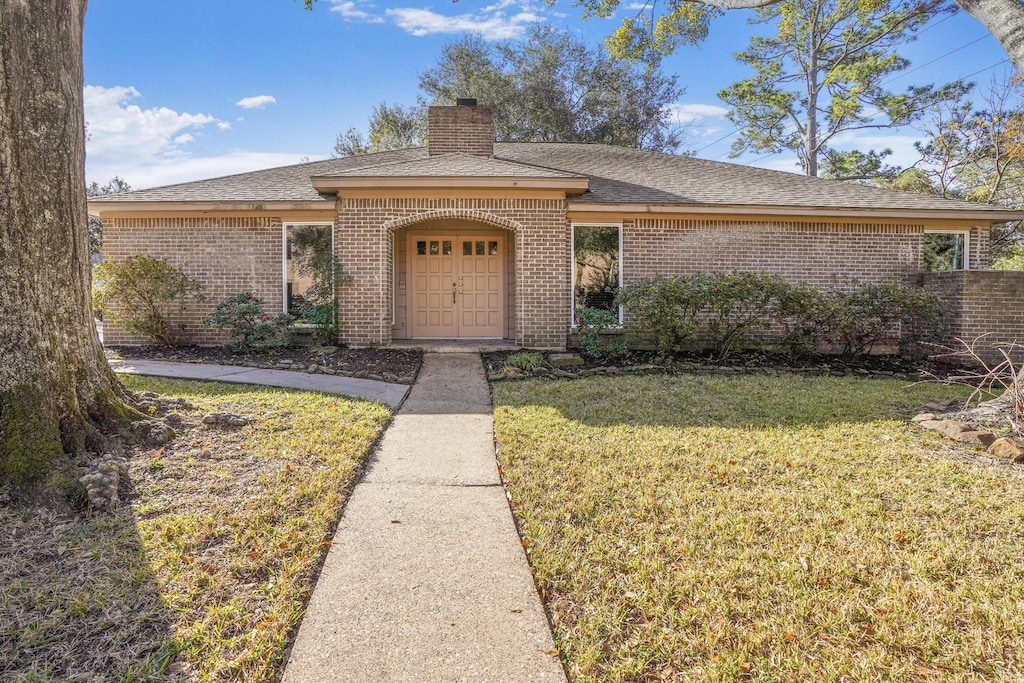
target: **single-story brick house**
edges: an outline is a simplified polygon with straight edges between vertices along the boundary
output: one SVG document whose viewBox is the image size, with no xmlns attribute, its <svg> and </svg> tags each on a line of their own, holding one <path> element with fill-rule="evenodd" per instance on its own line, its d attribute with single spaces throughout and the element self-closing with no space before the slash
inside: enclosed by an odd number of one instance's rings
<svg viewBox="0 0 1024 683">
<path fill-rule="evenodd" d="M 932 234 L 955 243 L 949 267 L 960 272 L 986 271 L 991 224 L 1024 217 L 1017 211 L 731 164 L 597 144 L 494 142 L 492 111 L 471 101 L 429 109 L 428 146 L 290 166 L 97 198 L 89 209 L 104 220 L 104 257 L 118 260 L 139 253 L 168 259 L 204 284 L 207 302 L 186 308 L 180 320 L 193 342 L 216 343 L 219 337 L 199 323 L 217 301 L 246 290 L 257 294 L 271 313 L 292 309 L 304 286 L 289 259 L 294 231 L 322 231 L 350 279 L 339 289 L 341 342 L 388 345 L 394 340 L 425 338 L 506 339 L 525 347 L 558 349 L 565 346 L 576 305 L 609 305 L 614 288 L 653 276 L 736 270 L 767 271 L 825 288 L 911 276 L 921 272 L 925 242 Z M 1024 280 L 1012 276 L 993 283 L 960 275 L 942 281 L 955 306 L 965 310 L 981 295 L 1014 305 L 1008 332 L 1024 337 L 1019 299 Z M 138 342 L 110 325 L 105 331 L 107 343 Z"/>
</svg>

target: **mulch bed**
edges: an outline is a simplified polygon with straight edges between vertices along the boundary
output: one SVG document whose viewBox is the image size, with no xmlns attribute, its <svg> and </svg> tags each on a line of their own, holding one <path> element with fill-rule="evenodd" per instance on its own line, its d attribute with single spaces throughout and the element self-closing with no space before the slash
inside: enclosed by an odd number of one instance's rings
<svg viewBox="0 0 1024 683">
<path fill-rule="evenodd" d="M 723 361 L 702 354 L 679 354 L 668 360 L 661 359 L 655 351 L 629 351 L 624 356 L 599 359 L 576 353 L 583 364 L 559 367 L 559 362 L 552 362 L 551 357 L 561 352 L 540 352 L 544 359 L 540 368 L 530 372 L 510 374 L 507 379 L 538 375 L 543 376 L 591 375 L 636 370 L 643 372 L 657 371 L 718 374 L 794 372 L 811 375 L 858 376 L 882 378 L 919 379 L 926 375 L 942 378 L 960 370 L 958 366 L 934 363 L 930 361 L 913 361 L 892 355 L 873 355 L 849 358 L 833 355 L 817 355 L 794 357 L 784 354 L 755 351 L 742 353 Z M 499 376 L 509 356 L 523 350 L 502 350 L 482 354 L 485 367 L 492 380 L 507 378 Z"/>
<path fill-rule="evenodd" d="M 186 346 L 172 347 L 146 346 L 107 346 L 108 357 L 129 360 L 150 360 L 246 366 L 358 377 L 411 384 L 417 375 L 422 359 L 422 351 L 409 349 L 357 348 L 327 346 L 295 346 L 248 350 L 225 346 L 211 347 Z"/>
</svg>

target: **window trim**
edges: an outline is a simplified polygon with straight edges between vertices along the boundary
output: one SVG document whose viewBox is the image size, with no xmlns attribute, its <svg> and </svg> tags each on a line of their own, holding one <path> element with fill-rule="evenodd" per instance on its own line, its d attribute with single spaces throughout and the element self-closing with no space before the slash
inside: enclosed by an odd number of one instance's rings
<svg viewBox="0 0 1024 683">
<path fill-rule="evenodd" d="M 570 256 L 569 311 L 570 329 L 577 329 L 575 318 L 575 293 L 576 271 L 575 244 L 576 228 L 601 227 L 607 228 L 613 227 L 618 229 L 618 281 L 617 286 L 621 289 L 623 285 L 624 264 L 623 243 L 623 224 L 619 222 L 572 222 L 570 228 L 570 239 L 569 250 Z M 618 321 L 616 328 L 620 329 L 623 327 L 624 311 L 623 306 L 619 305 L 617 313 Z"/>
<path fill-rule="evenodd" d="M 964 256 L 963 260 L 964 266 L 962 269 L 958 268 L 951 269 L 951 271 L 967 270 L 971 270 L 972 248 L 972 242 L 971 237 L 972 229 L 952 228 L 933 228 L 925 227 L 923 231 L 923 235 L 934 234 L 958 234 L 963 236 L 963 246 Z M 922 261 L 921 266 L 923 270 L 924 265 Z"/>
<path fill-rule="evenodd" d="M 282 293 L 282 313 L 288 314 L 288 228 L 296 226 L 330 226 L 331 242 L 331 252 L 333 257 L 335 252 L 334 227 L 334 221 L 288 221 L 282 223 L 281 241 Z M 316 326 L 309 323 L 299 323 L 294 326 L 300 329 L 312 328 Z"/>
</svg>

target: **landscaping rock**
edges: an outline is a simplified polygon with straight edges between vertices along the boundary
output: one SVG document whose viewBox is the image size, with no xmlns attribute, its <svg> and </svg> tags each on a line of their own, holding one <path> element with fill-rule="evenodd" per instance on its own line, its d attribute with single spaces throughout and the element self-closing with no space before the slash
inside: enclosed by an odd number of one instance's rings
<svg viewBox="0 0 1024 683">
<path fill-rule="evenodd" d="M 163 445 L 172 440 L 175 435 L 175 431 L 164 423 L 157 420 L 142 420 L 131 423 L 130 428 L 131 432 L 143 443 L 149 445 Z"/>
<path fill-rule="evenodd" d="M 398 383 L 403 384 L 410 385 L 414 384 L 415 380 L 414 376 L 406 376 L 398 378 Z"/>
<path fill-rule="evenodd" d="M 365 370 L 360 370 L 355 372 L 350 376 L 357 378 L 365 379 L 369 377 L 369 371 Z"/>
<path fill-rule="evenodd" d="M 543 366 L 539 366 L 532 370 L 532 374 L 536 376 L 548 376 L 552 374 L 551 370 Z"/>
<path fill-rule="evenodd" d="M 923 412 L 925 413 L 920 413 L 911 418 L 911 421 L 919 423 L 927 421 L 932 421 L 936 420 L 936 414 L 928 412 Z"/>
<path fill-rule="evenodd" d="M 558 369 L 552 371 L 553 376 L 560 378 L 575 378 L 576 376 L 574 373 Z"/>
<path fill-rule="evenodd" d="M 982 431 L 978 433 L 977 440 L 987 447 L 992 445 L 998 438 L 991 432 Z"/>
<path fill-rule="evenodd" d="M 578 354 L 558 353 L 554 353 L 548 355 L 548 363 L 554 368 L 560 368 L 576 366 L 583 366 L 583 359 Z"/>
<path fill-rule="evenodd" d="M 491 382 L 505 380 L 506 378 L 506 374 L 502 372 L 492 372 L 487 375 L 487 379 Z"/>
<path fill-rule="evenodd" d="M 1010 459 L 1017 463 L 1024 462 L 1024 448 L 1009 438 L 1003 437 L 995 440 L 988 446 L 987 451 L 992 454 Z"/>
<path fill-rule="evenodd" d="M 247 417 L 238 415 L 231 413 L 224 413 L 216 412 L 205 415 L 202 419 L 203 424 L 210 425 L 220 425 L 232 427 L 239 427 L 247 425 L 251 423 L 252 419 Z"/>
</svg>

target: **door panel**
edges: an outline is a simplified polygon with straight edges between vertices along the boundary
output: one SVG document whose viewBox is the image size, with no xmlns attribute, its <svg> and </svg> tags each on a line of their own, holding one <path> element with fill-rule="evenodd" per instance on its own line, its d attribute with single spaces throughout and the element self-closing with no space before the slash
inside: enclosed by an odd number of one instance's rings
<svg viewBox="0 0 1024 683">
<path fill-rule="evenodd" d="M 448 235 L 410 234 L 408 249 L 412 286 L 412 337 L 454 338 L 459 337 L 500 338 L 504 333 L 504 301 L 505 241 L 503 236 L 482 236 L 464 233 Z"/>
</svg>

